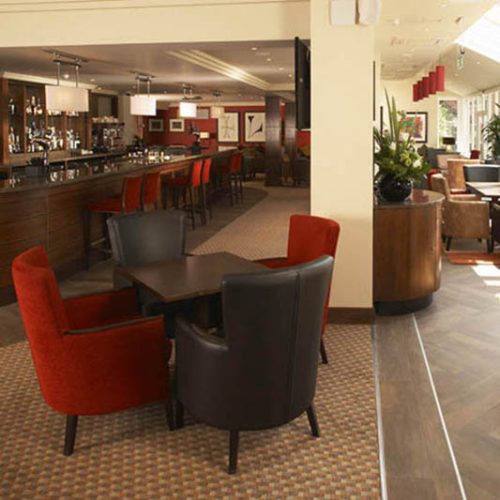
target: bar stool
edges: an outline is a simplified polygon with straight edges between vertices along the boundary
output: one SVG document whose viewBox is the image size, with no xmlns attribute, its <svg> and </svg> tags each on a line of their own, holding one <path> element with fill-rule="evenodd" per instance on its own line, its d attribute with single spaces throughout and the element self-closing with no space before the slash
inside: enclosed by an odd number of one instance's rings
<svg viewBox="0 0 500 500">
<path fill-rule="evenodd" d="M 178 176 L 170 179 L 167 182 L 167 187 L 173 192 L 174 198 L 174 206 L 179 209 L 179 195 L 182 191 L 183 201 L 184 203 L 182 208 L 187 211 L 192 220 L 192 225 L 193 231 L 196 227 L 195 216 L 198 209 L 200 213 L 200 220 L 203 225 L 204 221 L 202 209 L 201 177 L 203 165 L 203 160 L 199 159 L 194 161 L 191 166 L 189 175 Z M 187 203 L 186 198 L 189 191 L 189 204 Z"/>
<path fill-rule="evenodd" d="M 157 210 L 159 205 L 160 191 L 160 171 L 156 172 L 146 173 L 144 176 L 142 186 L 141 207 L 142 211 Z"/>
<path fill-rule="evenodd" d="M 130 213 L 140 210 L 141 206 L 142 176 L 135 176 L 133 177 L 126 177 L 123 179 L 121 195 L 110 197 L 94 202 L 88 204 L 84 210 L 84 265 L 87 270 L 89 267 L 90 251 L 94 249 L 108 254 L 109 242 L 106 220 L 112 215 L 123 213 Z M 91 241 L 91 218 L 93 213 L 101 214 L 103 237 L 95 241 Z M 103 248 L 98 247 L 103 244 Z"/>
<path fill-rule="evenodd" d="M 238 202 L 238 186 L 235 181 L 238 173 L 238 154 L 233 154 L 230 158 L 228 164 L 219 165 L 217 169 L 217 174 L 219 178 L 218 184 L 221 185 L 217 192 L 220 194 L 229 196 L 231 206 Z M 241 162 L 240 160 L 239 169 L 240 175 L 241 177 Z"/>
<path fill-rule="evenodd" d="M 243 201 L 243 187 L 242 180 L 243 182 L 242 169 L 242 153 L 237 153 L 232 156 L 230 166 L 231 179 L 234 183 L 237 202 L 239 197 Z"/>
<path fill-rule="evenodd" d="M 211 174 L 212 158 L 206 158 L 203 163 L 202 176 L 202 208 L 204 216 L 205 224 L 207 221 L 206 213 L 208 208 L 208 213 L 211 220 L 213 216 L 212 210 L 213 198 L 213 191 L 211 181 Z"/>
</svg>

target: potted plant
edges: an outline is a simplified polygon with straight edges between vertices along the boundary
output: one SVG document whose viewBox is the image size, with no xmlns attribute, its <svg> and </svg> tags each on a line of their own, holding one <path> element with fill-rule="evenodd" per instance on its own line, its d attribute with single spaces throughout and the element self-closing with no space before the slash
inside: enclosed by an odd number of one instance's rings
<svg viewBox="0 0 500 500">
<path fill-rule="evenodd" d="M 483 136 L 485 140 L 489 145 L 489 149 L 493 158 L 495 162 L 500 164 L 500 114 L 497 114 L 492 117 L 487 126 L 483 128 Z M 495 105 L 500 109 L 500 104 Z"/>
<path fill-rule="evenodd" d="M 389 130 L 381 131 L 374 129 L 374 136 L 376 144 L 376 151 L 374 155 L 374 161 L 378 168 L 375 179 L 378 195 L 386 201 L 395 202 L 403 201 L 411 195 L 413 182 L 421 179 L 429 170 L 430 166 L 424 162 L 417 150 L 413 137 L 415 125 L 414 119 L 406 117 L 404 113 L 397 110 L 395 99 L 390 99 L 386 92 L 387 105 L 389 117 Z"/>
</svg>

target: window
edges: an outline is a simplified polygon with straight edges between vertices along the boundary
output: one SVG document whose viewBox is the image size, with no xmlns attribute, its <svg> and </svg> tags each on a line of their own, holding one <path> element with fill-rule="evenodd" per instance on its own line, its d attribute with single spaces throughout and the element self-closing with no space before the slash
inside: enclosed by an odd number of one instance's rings
<svg viewBox="0 0 500 500">
<path fill-rule="evenodd" d="M 456 142 L 457 137 L 458 117 L 458 99 L 441 99 L 439 102 L 439 142 L 440 146 L 451 145 L 449 139 L 448 141 L 444 140 L 453 138 Z"/>
</svg>

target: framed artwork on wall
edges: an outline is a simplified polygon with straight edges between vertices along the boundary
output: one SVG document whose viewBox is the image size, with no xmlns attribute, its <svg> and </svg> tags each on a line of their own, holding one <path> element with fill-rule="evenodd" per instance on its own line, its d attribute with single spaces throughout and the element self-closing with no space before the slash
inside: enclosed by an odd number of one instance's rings
<svg viewBox="0 0 500 500">
<path fill-rule="evenodd" d="M 414 124 L 413 138 L 416 143 L 426 143 L 428 139 L 428 112 L 406 112 L 406 118 L 413 120 Z"/>
<path fill-rule="evenodd" d="M 172 132 L 184 132 L 184 120 L 182 119 L 170 119 L 169 122 L 169 131 Z"/>
<path fill-rule="evenodd" d="M 162 119 L 153 118 L 149 119 L 149 132 L 164 132 L 164 120 Z"/>
<path fill-rule="evenodd" d="M 265 142 L 265 112 L 245 112 L 245 123 L 244 121 L 245 129 L 245 142 Z"/>
<path fill-rule="evenodd" d="M 218 142 L 239 142 L 239 112 L 227 112 L 218 119 Z"/>
</svg>

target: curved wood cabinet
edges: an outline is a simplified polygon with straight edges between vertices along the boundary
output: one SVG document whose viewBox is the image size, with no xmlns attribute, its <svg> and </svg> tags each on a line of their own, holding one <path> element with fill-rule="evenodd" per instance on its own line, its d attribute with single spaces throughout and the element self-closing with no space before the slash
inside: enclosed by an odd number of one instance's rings
<svg viewBox="0 0 500 500">
<path fill-rule="evenodd" d="M 431 303 L 433 294 L 440 287 L 441 263 L 441 207 L 444 196 L 434 192 L 414 189 L 411 198 L 403 203 L 394 203 L 376 202 L 374 218 L 374 298 L 376 310 L 380 314 L 402 314 L 412 312 L 427 306 Z"/>
</svg>

